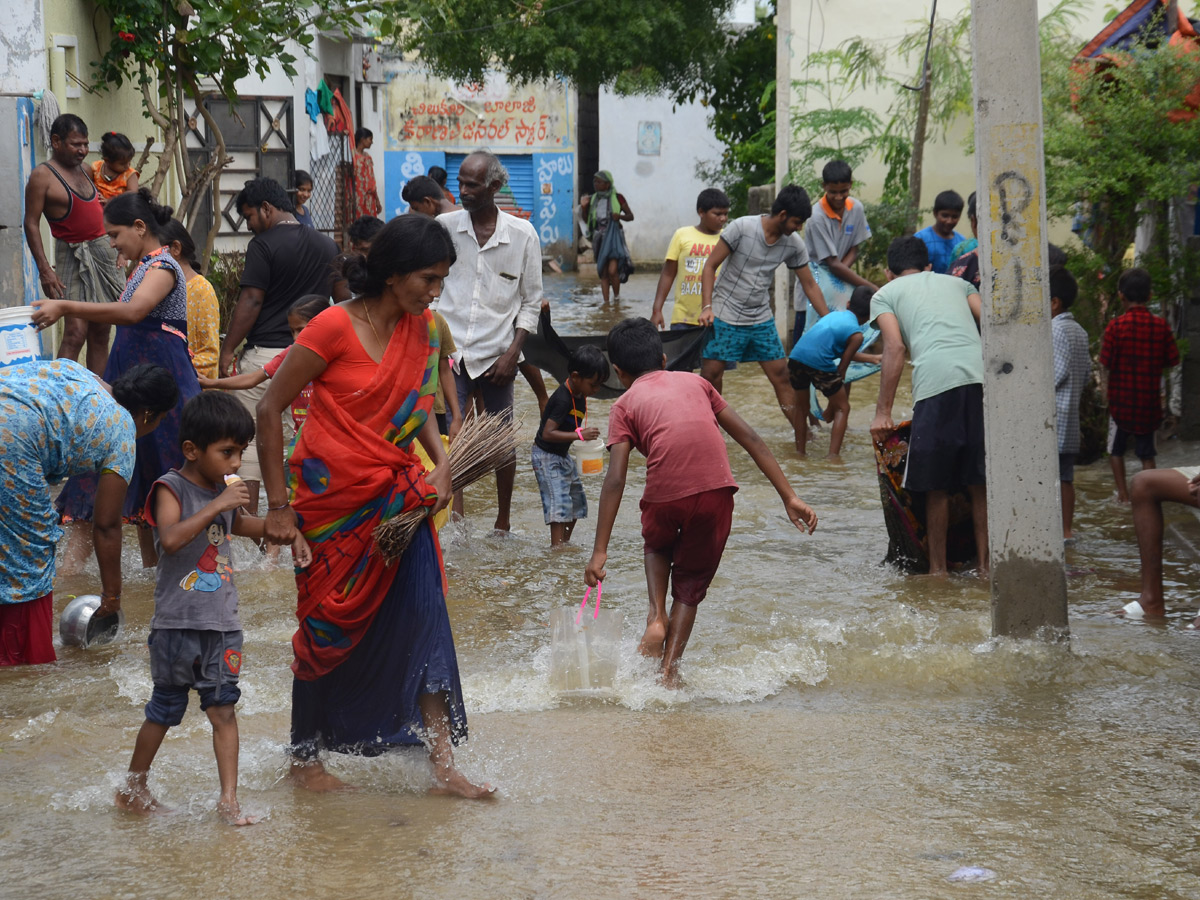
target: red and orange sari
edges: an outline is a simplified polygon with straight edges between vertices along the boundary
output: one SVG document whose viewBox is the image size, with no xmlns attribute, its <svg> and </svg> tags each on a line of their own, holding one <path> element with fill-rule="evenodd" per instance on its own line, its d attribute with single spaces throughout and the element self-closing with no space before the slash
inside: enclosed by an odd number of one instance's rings
<svg viewBox="0 0 1200 900">
<path fill-rule="evenodd" d="M 370 627 L 392 583 L 399 564 L 387 567 L 374 547 L 372 533 L 381 520 L 418 506 L 432 506 L 437 494 L 425 483 L 423 466 L 410 447 L 430 415 L 437 383 L 438 337 L 431 312 L 420 316 L 402 316 L 372 381 L 353 395 L 336 395 L 317 377 L 309 410 L 289 461 L 291 501 L 314 556 L 311 566 L 297 573 L 299 628 L 292 640 L 295 654 L 293 670 L 298 680 L 311 681 L 329 673 L 351 654 Z M 440 550 L 432 536 L 440 570 Z"/>
</svg>

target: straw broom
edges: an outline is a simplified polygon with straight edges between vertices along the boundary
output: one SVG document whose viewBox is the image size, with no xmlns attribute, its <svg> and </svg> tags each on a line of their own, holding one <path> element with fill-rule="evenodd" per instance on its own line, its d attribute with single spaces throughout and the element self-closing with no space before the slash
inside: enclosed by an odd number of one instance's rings
<svg viewBox="0 0 1200 900">
<path fill-rule="evenodd" d="M 505 416 L 490 414 L 478 415 L 473 413 L 466 417 L 462 428 L 449 450 L 452 490 L 458 492 L 508 463 L 514 458 L 519 440 L 520 423 Z M 402 557 L 418 528 L 426 518 L 430 507 L 421 506 L 398 514 L 382 522 L 373 532 L 376 547 L 388 565 L 395 563 Z"/>
</svg>

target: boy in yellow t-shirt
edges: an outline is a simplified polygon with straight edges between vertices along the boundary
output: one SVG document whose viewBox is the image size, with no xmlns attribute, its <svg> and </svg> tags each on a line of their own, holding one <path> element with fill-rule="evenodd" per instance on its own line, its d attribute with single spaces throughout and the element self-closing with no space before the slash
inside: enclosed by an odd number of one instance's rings
<svg viewBox="0 0 1200 900">
<path fill-rule="evenodd" d="M 710 188 L 702 191 L 697 199 L 698 226 L 685 226 L 675 232 L 669 245 L 655 295 L 651 323 L 661 331 L 664 327 L 663 307 L 677 275 L 671 330 L 699 325 L 702 301 L 701 294 L 701 275 L 706 261 L 717 241 L 728 218 L 730 202 L 726 194 L 718 189 Z"/>
</svg>

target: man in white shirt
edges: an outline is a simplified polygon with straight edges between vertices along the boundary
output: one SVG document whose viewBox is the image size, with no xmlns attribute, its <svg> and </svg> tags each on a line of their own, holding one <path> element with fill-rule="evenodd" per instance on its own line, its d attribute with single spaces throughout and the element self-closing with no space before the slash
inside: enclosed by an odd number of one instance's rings
<svg viewBox="0 0 1200 900">
<path fill-rule="evenodd" d="M 486 412 L 512 415 L 513 382 L 526 336 L 536 330 L 543 295 L 540 244 L 535 229 L 526 221 L 501 211 L 495 204 L 495 194 L 507 183 L 508 173 L 495 155 L 482 149 L 465 158 L 458 173 L 459 196 L 463 209 L 437 216 L 453 240 L 458 258 L 445 282 L 438 309 L 446 321 L 458 347 L 456 382 L 461 409 L 466 410 L 472 393 L 479 390 Z M 496 472 L 498 508 L 495 529 L 509 531 L 511 499 L 516 468 L 516 459 Z M 461 513 L 461 498 L 456 498 L 455 509 Z"/>
</svg>

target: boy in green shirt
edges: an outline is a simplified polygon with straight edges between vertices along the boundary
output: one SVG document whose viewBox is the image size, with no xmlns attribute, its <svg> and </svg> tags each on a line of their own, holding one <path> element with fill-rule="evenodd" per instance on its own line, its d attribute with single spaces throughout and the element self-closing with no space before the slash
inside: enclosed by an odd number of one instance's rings
<svg viewBox="0 0 1200 900">
<path fill-rule="evenodd" d="M 881 444 L 895 428 L 891 413 L 907 347 L 913 365 L 912 388 L 914 405 L 904 488 L 926 494 L 926 527 L 931 575 L 946 575 L 946 545 L 950 493 L 965 488 L 970 498 L 981 575 L 988 571 L 987 532 L 982 391 L 983 377 L 982 345 L 977 327 L 982 299 L 973 285 L 960 279 L 931 272 L 928 251 L 924 241 L 914 236 L 894 239 L 888 250 L 888 283 L 872 296 L 870 315 L 882 338 L 882 372 L 876 415 L 870 430 L 874 439 Z"/>
</svg>

